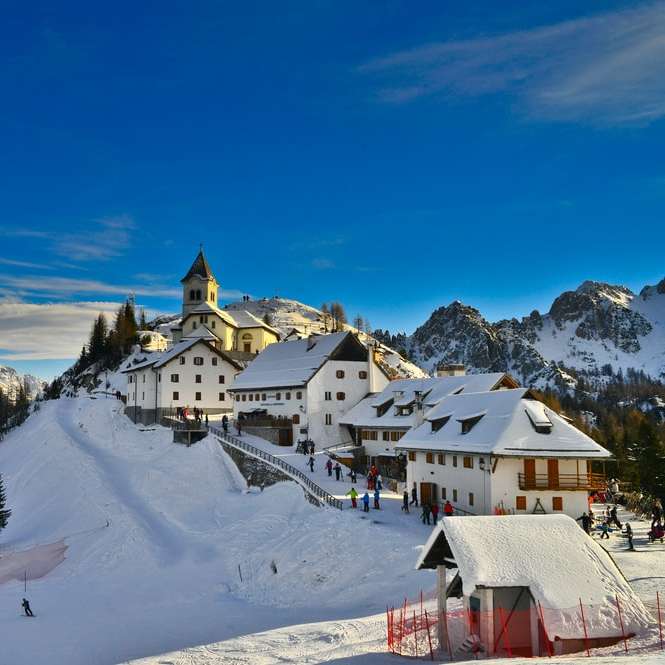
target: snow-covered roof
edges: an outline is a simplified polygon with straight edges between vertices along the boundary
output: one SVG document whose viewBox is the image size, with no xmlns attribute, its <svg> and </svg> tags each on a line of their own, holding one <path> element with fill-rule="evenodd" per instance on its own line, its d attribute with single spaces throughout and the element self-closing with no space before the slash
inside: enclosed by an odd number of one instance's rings
<svg viewBox="0 0 665 665">
<path fill-rule="evenodd" d="M 268 345 L 256 358 L 247 369 L 236 378 L 230 390 L 238 390 L 301 386 L 306 384 L 323 365 L 348 336 L 353 336 L 346 331 L 327 335 L 317 335 L 306 339 L 287 341 Z"/>
<path fill-rule="evenodd" d="M 394 407 L 407 406 L 415 402 L 416 392 L 420 392 L 426 414 L 446 396 L 458 393 L 462 394 L 489 391 L 504 385 L 514 386 L 516 382 L 506 373 L 487 373 L 458 376 L 449 376 L 418 379 L 399 379 L 390 382 L 382 392 L 367 397 L 347 412 L 342 418 L 341 423 L 357 427 L 398 428 L 409 428 L 414 424 L 415 415 L 396 415 Z M 378 408 L 392 402 L 390 408 L 380 415 Z"/>
<path fill-rule="evenodd" d="M 464 591 L 467 596 L 479 587 L 528 587 L 535 601 L 542 605 L 549 637 L 576 638 L 583 637 L 583 628 L 579 614 L 580 599 L 587 609 L 587 627 L 590 637 L 621 634 L 617 621 L 615 596 L 619 597 L 625 623 L 632 630 L 650 623 L 648 613 L 608 553 L 582 530 L 573 519 L 565 515 L 510 515 L 506 516 L 470 516 L 445 518 L 434 528 L 417 561 L 416 568 L 434 568 L 438 564 L 458 568 Z M 562 610 L 570 610 L 568 617 Z"/>
<path fill-rule="evenodd" d="M 239 329 L 260 327 L 270 331 L 280 338 L 281 333 L 277 329 L 265 323 L 263 320 L 244 310 L 233 310 L 233 315 L 227 311 L 219 308 L 207 302 L 204 302 L 191 309 L 189 313 L 183 320 L 183 321 L 194 315 L 207 314 L 215 314 L 221 318 L 224 322 L 231 326 Z"/>
<path fill-rule="evenodd" d="M 609 452 L 545 405 L 535 401 L 526 388 L 477 393 L 451 395 L 444 398 L 426 414 L 426 420 L 418 427 L 408 431 L 398 444 L 398 449 L 405 449 L 481 453 L 503 456 L 549 457 L 599 459 L 612 457 Z M 437 431 L 432 431 L 431 421 L 445 417 L 450 416 L 447 422 Z M 462 433 L 462 422 L 480 418 L 467 433 Z M 552 426 L 541 427 L 547 420 Z"/>
<path fill-rule="evenodd" d="M 210 341 L 219 341 L 219 337 L 204 325 L 201 325 L 192 331 L 182 339 L 202 339 Z"/>
</svg>

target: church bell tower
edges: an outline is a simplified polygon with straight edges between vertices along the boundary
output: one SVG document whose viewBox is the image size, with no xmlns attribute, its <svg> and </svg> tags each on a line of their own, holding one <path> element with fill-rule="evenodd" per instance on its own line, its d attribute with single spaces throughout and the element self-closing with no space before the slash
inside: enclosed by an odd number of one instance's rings
<svg viewBox="0 0 665 665">
<path fill-rule="evenodd" d="M 218 307 L 217 299 L 219 286 L 204 255 L 202 246 L 200 251 L 186 275 L 181 281 L 183 288 L 183 301 L 182 314 L 184 319 L 192 310 L 205 303 L 214 307 Z"/>
</svg>

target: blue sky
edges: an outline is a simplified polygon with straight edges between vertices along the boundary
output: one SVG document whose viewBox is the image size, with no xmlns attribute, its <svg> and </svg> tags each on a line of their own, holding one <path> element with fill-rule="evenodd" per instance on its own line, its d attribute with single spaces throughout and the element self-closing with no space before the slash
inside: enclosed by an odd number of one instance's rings
<svg viewBox="0 0 665 665">
<path fill-rule="evenodd" d="M 231 2 L 161 3 L 137 12 L 136 3 L 117 2 L 107 8 L 88 3 L 9 3 L 0 26 L 0 145 L 0 362 L 50 377 L 68 364 L 97 310 L 111 311 L 130 289 L 150 311 L 177 311 L 179 282 L 202 243 L 229 300 L 243 293 L 292 297 L 314 305 L 337 298 L 351 315 L 360 312 L 375 326 L 411 332 L 437 306 L 459 299 L 478 307 L 491 320 L 548 308 L 554 296 L 588 278 L 624 284 L 636 290 L 665 276 L 664 247 L 665 171 L 662 160 L 665 137 L 665 3 L 583 2 L 556 2 Z"/>
</svg>

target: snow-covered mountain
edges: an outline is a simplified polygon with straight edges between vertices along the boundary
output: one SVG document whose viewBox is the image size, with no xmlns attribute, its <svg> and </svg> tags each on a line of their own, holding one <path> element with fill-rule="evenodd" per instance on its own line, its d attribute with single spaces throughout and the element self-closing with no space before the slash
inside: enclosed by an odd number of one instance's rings
<svg viewBox="0 0 665 665">
<path fill-rule="evenodd" d="M 642 372 L 654 380 L 665 381 L 665 279 L 656 285 L 643 287 L 638 296 L 625 287 L 590 281 L 583 282 L 576 290 L 564 292 L 554 300 L 549 312 L 542 314 L 535 310 L 527 317 L 490 323 L 474 308 L 457 301 L 436 310 L 424 324 L 403 341 L 413 360 L 427 371 L 432 371 L 441 362 L 463 363 L 472 371 L 508 371 L 525 385 L 546 386 L 572 386 L 575 382 L 573 375 L 579 375 L 596 387 L 607 383 L 620 373 L 624 375 L 631 371 Z"/>
<path fill-rule="evenodd" d="M 0 390 L 3 394 L 8 395 L 11 400 L 15 399 L 21 387 L 24 386 L 27 390 L 29 398 L 32 399 L 40 393 L 46 382 L 30 374 L 21 375 L 13 368 L 6 366 L 0 366 Z"/>
</svg>

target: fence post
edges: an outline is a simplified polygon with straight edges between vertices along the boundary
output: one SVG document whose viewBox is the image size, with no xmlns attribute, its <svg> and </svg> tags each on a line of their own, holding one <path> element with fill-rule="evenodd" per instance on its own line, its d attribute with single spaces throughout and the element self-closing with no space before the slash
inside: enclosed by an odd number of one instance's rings
<svg viewBox="0 0 665 665">
<path fill-rule="evenodd" d="M 446 608 L 444 611 L 444 617 L 445 631 L 450 661 L 452 662 L 453 658 L 452 648 L 450 638 L 448 619 L 448 612 Z M 442 646 L 440 644 L 440 649 Z"/>
<path fill-rule="evenodd" d="M 585 648 L 587 653 L 587 657 L 590 657 L 589 644 L 584 612 L 582 603 L 581 598 L 579 600 L 581 613 L 583 624 L 585 644 Z"/>
<path fill-rule="evenodd" d="M 659 593 L 657 590 L 656 594 L 657 606 L 658 621 L 659 631 L 660 645 L 662 651 L 663 649 L 663 634 L 661 614 L 661 609 L 660 602 Z"/>
<path fill-rule="evenodd" d="M 547 648 L 548 653 L 548 657 L 552 658 L 552 647 L 549 638 L 547 634 L 542 607 L 539 600 L 538 602 L 538 606 L 540 617 L 540 621 Z"/>
<path fill-rule="evenodd" d="M 425 624 L 426 625 L 428 641 L 430 653 L 430 657 L 433 662 L 434 659 L 433 650 L 432 645 L 428 615 L 426 610 L 424 610 Z"/>
<path fill-rule="evenodd" d="M 418 628 L 416 616 L 416 611 L 414 608 L 413 613 L 413 622 L 415 650 L 415 655 L 417 659 L 418 656 Z"/>
<path fill-rule="evenodd" d="M 625 652 L 628 653 L 627 640 L 624 627 L 620 605 L 619 601 L 618 594 L 615 594 L 616 603 L 620 622 L 624 644 Z"/>
<path fill-rule="evenodd" d="M 388 607 L 386 608 L 387 628 L 387 646 L 389 651 L 392 651 L 391 646 L 391 629 L 390 612 Z"/>
</svg>

